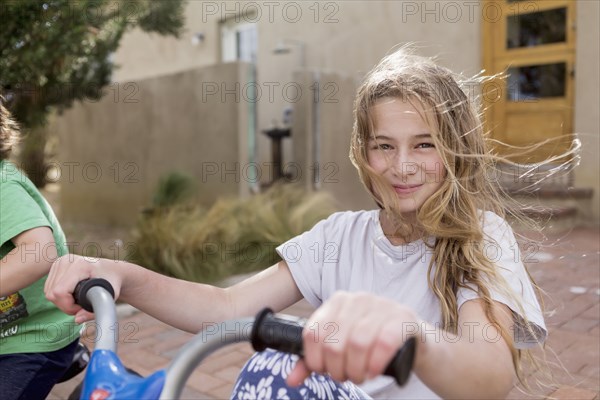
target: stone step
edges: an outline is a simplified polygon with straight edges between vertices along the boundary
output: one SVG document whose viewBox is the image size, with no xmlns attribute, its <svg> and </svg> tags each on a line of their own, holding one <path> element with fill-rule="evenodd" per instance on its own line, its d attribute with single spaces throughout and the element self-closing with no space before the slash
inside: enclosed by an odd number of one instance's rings
<svg viewBox="0 0 600 400">
<path fill-rule="evenodd" d="M 571 228 L 578 226 L 585 225 L 587 217 L 591 211 L 591 202 L 595 193 L 592 188 L 571 187 L 554 185 L 534 188 L 528 187 L 511 187 L 505 189 L 506 193 L 520 205 L 519 209 L 525 216 L 531 218 L 544 226 L 552 226 L 555 228 Z"/>
<path fill-rule="evenodd" d="M 523 216 L 532 220 L 541 228 L 546 232 L 550 231 L 555 232 L 569 230 L 582 225 L 582 219 L 579 214 L 579 209 L 575 206 L 538 206 L 524 205 L 519 211 Z M 523 221 L 517 220 L 509 216 L 508 220 L 513 228 L 529 229 L 533 227 L 524 224 Z"/>
<path fill-rule="evenodd" d="M 541 199 L 565 199 L 582 200 L 591 199 L 593 196 L 593 188 L 569 187 L 560 187 L 546 187 L 531 189 L 524 187 L 519 188 L 517 187 L 513 187 L 506 189 L 506 193 L 514 197 L 526 197 L 531 198 L 533 197 Z"/>
<path fill-rule="evenodd" d="M 537 206 L 539 207 L 524 206 L 520 211 L 524 213 L 528 217 L 535 219 L 565 218 L 577 216 L 578 212 L 577 207 L 573 206 Z"/>
</svg>

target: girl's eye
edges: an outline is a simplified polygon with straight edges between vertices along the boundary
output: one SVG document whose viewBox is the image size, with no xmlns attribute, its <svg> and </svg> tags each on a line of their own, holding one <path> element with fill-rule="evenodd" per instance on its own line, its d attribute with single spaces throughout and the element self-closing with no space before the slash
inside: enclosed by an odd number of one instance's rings
<svg viewBox="0 0 600 400">
<path fill-rule="evenodd" d="M 433 148 L 436 146 L 432 143 L 421 143 L 417 145 L 417 148 Z"/>
<path fill-rule="evenodd" d="M 375 148 L 382 150 L 388 150 L 392 149 L 392 146 L 388 144 L 380 144 Z"/>
</svg>

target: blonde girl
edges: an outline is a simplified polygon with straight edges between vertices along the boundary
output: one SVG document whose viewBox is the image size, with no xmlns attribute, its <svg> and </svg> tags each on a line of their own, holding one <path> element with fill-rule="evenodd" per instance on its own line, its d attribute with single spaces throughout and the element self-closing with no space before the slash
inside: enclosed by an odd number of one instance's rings
<svg viewBox="0 0 600 400">
<path fill-rule="evenodd" d="M 336 213 L 303 234 L 276 248 L 283 261 L 241 283 L 225 289 L 163 277 L 133 264 L 103 260 L 92 264 L 80 258 L 63 258 L 54 264 L 46 288 L 47 297 L 80 322 L 91 317 L 74 304 L 70 294 L 79 280 L 91 277 L 103 277 L 111 281 L 123 300 L 172 325 L 196 333 L 203 324 L 253 314 L 267 305 L 278 311 L 304 298 L 318 308 L 309 320 L 304 333 L 305 356 L 302 360 L 272 351 L 257 354 L 246 364 L 234 389 L 234 399 L 264 395 L 274 398 L 368 398 L 353 382 L 373 392 L 384 391 L 387 398 L 504 398 L 520 375 L 520 351 L 545 340 L 546 330 L 533 285 L 519 257 L 514 234 L 506 222 L 496 185 L 487 173 L 492 166 L 476 109 L 450 71 L 402 49 L 382 60 L 366 77 L 357 94 L 350 156 L 365 186 L 379 207 L 374 210 Z M 376 378 L 408 336 L 417 336 L 417 350 L 413 375 L 405 387 L 396 387 L 391 380 Z M 169 303 L 155 300 L 169 298 Z"/>
</svg>

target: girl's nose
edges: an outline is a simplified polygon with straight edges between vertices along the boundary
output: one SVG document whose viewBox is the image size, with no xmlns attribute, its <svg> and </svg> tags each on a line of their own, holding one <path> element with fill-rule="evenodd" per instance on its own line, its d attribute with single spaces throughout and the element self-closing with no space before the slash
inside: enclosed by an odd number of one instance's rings
<svg viewBox="0 0 600 400">
<path fill-rule="evenodd" d="M 392 168 L 395 175 L 400 176 L 407 176 L 416 174 L 418 171 L 418 164 L 410 158 L 407 154 L 402 152 L 398 152 L 392 161 L 393 163 Z"/>
</svg>

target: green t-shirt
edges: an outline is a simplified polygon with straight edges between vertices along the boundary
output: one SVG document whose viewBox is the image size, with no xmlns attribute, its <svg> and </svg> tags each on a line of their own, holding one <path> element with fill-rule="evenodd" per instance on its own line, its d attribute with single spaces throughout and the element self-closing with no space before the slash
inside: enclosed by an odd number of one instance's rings
<svg viewBox="0 0 600 400">
<path fill-rule="evenodd" d="M 63 348 L 79 337 L 79 326 L 74 323 L 74 318 L 63 313 L 46 299 L 43 291 L 46 275 L 44 277 L 16 293 L 0 298 L 0 354 L 49 352 Z M 38 227 L 48 227 L 52 229 L 58 255 L 68 254 L 67 243 L 61 227 L 50 206 L 29 179 L 20 172 L 14 164 L 6 161 L 0 161 L 0 269 L 4 258 L 15 247 L 11 239 L 23 232 Z M 24 251 L 38 253 L 40 257 L 44 257 L 48 250 L 41 247 L 31 248 Z"/>
</svg>

